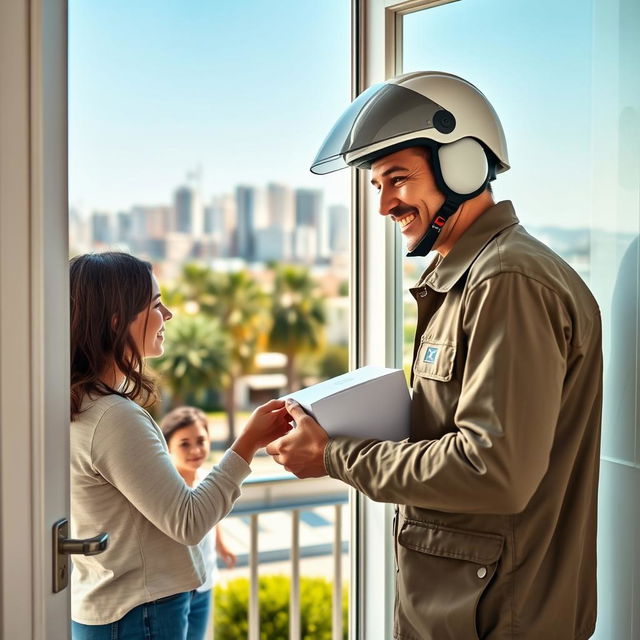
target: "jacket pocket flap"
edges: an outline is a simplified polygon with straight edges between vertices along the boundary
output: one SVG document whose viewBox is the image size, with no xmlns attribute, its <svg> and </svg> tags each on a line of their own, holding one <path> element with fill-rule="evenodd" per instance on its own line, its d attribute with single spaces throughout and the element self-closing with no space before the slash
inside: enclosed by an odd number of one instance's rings
<svg viewBox="0 0 640 640">
<path fill-rule="evenodd" d="M 432 524 L 406 520 L 403 525 L 397 540 L 403 546 L 410 549 L 432 555 L 469 561 L 479 564 L 485 565 L 497 562 L 501 554 L 504 543 L 504 538 L 498 535 L 465 531 Z"/>
</svg>

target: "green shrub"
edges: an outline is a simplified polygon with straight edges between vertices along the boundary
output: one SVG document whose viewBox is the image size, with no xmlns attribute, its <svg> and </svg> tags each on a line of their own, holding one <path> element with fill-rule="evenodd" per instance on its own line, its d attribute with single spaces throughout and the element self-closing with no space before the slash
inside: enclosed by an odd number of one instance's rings
<svg viewBox="0 0 640 640">
<path fill-rule="evenodd" d="M 228 582 L 226 586 L 216 585 L 214 589 L 214 623 L 216 640 L 246 640 L 248 636 L 248 614 L 249 580 L 245 578 L 239 578 Z M 301 577 L 300 585 L 301 640 L 331 640 L 332 608 L 332 583 L 324 578 Z M 260 639 L 265 640 L 289 640 L 289 630 L 290 578 L 283 575 L 271 575 L 259 577 Z M 348 588 L 344 586 L 342 596 L 342 628 L 344 640 L 348 639 Z"/>
</svg>

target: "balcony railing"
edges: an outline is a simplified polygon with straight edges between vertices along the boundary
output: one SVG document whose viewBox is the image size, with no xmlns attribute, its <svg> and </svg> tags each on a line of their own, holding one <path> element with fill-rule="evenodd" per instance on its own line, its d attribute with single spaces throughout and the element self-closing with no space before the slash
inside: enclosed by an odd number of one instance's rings
<svg viewBox="0 0 640 640">
<path fill-rule="evenodd" d="M 258 527 L 260 514 L 273 511 L 291 512 L 291 548 L 289 554 L 291 579 L 289 640 L 300 640 L 301 635 L 300 596 L 300 557 L 333 553 L 332 640 L 342 640 L 342 555 L 345 550 L 342 540 L 342 506 L 348 502 L 348 491 L 344 484 L 330 478 L 300 480 L 291 474 L 282 475 L 248 479 L 243 485 L 242 495 L 235 505 L 229 516 L 250 516 L 250 545 L 248 557 L 250 580 L 249 609 L 249 640 L 259 640 L 260 634 L 259 622 L 258 573 L 260 554 L 258 546 Z M 334 505 L 333 542 L 330 549 L 320 545 L 300 549 L 300 511 L 328 505 Z M 243 559 L 240 555 L 238 563 L 243 564 Z M 278 559 L 272 554 L 271 559 Z"/>
</svg>

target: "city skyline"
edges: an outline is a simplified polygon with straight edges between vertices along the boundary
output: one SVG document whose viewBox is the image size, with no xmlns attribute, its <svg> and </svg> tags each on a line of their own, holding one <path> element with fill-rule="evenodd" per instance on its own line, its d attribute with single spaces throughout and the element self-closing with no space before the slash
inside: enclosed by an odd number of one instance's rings
<svg viewBox="0 0 640 640">
<path fill-rule="evenodd" d="M 174 274 L 182 264 L 190 259 L 213 260 L 228 259 L 238 267 L 242 264 L 284 262 L 312 265 L 326 264 L 336 257 L 346 255 L 349 248 L 349 209 L 345 204 L 328 202 L 322 189 L 311 189 L 270 182 L 265 185 L 238 184 L 228 193 L 203 197 L 201 186 L 196 183 L 175 185 L 170 202 L 140 203 L 115 210 L 96 209 L 82 212 L 71 206 L 69 225 L 72 252 L 121 248 L 163 264 Z"/>
</svg>

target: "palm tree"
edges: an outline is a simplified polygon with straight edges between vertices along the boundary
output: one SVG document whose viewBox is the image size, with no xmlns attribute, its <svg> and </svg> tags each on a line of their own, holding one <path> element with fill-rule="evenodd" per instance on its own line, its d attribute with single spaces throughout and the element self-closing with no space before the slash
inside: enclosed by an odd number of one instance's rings
<svg viewBox="0 0 640 640">
<path fill-rule="evenodd" d="M 272 326 L 269 336 L 269 348 L 283 352 L 287 358 L 286 370 L 289 390 L 293 391 L 299 388 L 299 383 L 296 362 L 297 355 L 305 351 L 316 351 L 322 343 L 324 336 L 325 315 L 324 300 L 316 291 L 316 286 L 307 269 L 290 265 L 281 265 L 276 267 L 274 289 L 272 304 Z"/>
<path fill-rule="evenodd" d="M 208 268 L 193 264 L 185 267 L 183 275 L 188 300 L 196 301 L 201 313 L 207 317 L 216 318 L 229 338 L 228 349 L 228 367 L 224 397 L 229 429 L 229 446 L 235 438 L 236 384 L 238 377 L 250 372 L 254 361 L 260 337 L 265 333 L 265 327 L 268 323 L 267 299 L 259 284 L 247 270 L 233 273 L 214 273 Z"/>
<path fill-rule="evenodd" d="M 172 408 L 186 403 L 188 397 L 192 396 L 199 400 L 203 399 L 207 389 L 224 387 L 228 376 L 228 338 L 217 321 L 199 316 L 176 316 L 166 327 L 167 340 L 163 356 L 154 361 L 154 368 L 170 391 Z"/>
</svg>

